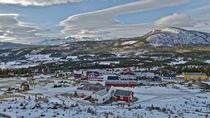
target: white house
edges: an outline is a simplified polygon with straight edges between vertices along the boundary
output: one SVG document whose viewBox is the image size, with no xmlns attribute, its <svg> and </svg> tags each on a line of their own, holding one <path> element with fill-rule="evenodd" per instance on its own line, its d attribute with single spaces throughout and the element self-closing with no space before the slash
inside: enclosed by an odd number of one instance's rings
<svg viewBox="0 0 210 118">
<path fill-rule="evenodd" d="M 87 84 L 83 85 L 77 88 L 76 92 L 74 93 L 81 97 L 84 100 L 88 100 L 94 102 L 98 104 L 102 104 L 109 100 L 110 100 L 113 95 L 115 91 L 114 87 L 107 87 L 100 85 L 85 85 Z"/>
</svg>

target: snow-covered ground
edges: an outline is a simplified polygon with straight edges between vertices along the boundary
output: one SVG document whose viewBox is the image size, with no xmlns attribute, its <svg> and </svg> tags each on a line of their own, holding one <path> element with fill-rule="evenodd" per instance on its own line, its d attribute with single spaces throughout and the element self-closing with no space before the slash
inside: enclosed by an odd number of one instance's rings
<svg viewBox="0 0 210 118">
<path fill-rule="evenodd" d="M 124 42 L 120 45 L 124 45 L 133 44 L 137 42 L 138 41 L 126 41 L 128 42 Z"/>
<path fill-rule="evenodd" d="M 4 114 L 9 115 L 15 118 L 19 118 L 23 116 L 32 118 L 41 117 L 46 117 L 73 118 L 103 118 L 107 117 L 114 118 L 118 117 L 121 118 L 152 118 L 150 117 L 166 118 L 170 117 L 203 118 L 209 117 L 210 107 L 210 92 L 203 92 L 198 88 L 189 88 L 185 85 L 176 84 L 172 85 L 167 85 L 167 87 L 153 86 L 144 86 L 132 88 L 116 87 L 119 89 L 129 90 L 134 92 L 134 97 L 136 97 L 137 101 L 131 103 L 117 102 L 113 102 L 108 104 L 100 105 L 96 105 L 77 102 L 77 100 L 71 98 L 71 96 L 74 92 L 78 86 L 73 86 L 74 80 L 55 78 L 51 77 L 51 75 L 41 75 L 35 77 L 34 84 L 31 85 L 29 91 L 21 92 L 15 92 L 11 95 L 18 95 L 25 96 L 25 98 L 21 97 L 11 97 L 4 99 L 5 101 L 0 102 L 0 114 Z M 21 81 L 27 80 L 27 78 L 6 78 L 8 79 L 1 79 L 0 83 L 6 83 L 6 80 L 8 80 L 10 86 L 17 85 L 21 83 Z M 6 89 L 3 89 L 4 86 L 0 86 L 0 96 L 5 96 Z M 65 86 L 54 88 L 55 84 L 65 85 Z M 104 82 L 90 81 L 92 83 L 99 83 L 104 84 Z"/>
<path fill-rule="evenodd" d="M 210 60 L 206 60 L 205 62 L 210 64 Z"/>
<path fill-rule="evenodd" d="M 26 59 L 23 61 L 24 60 L 20 60 L 5 62 L 1 62 L 0 65 L 0 69 L 10 69 L 23 68 L 34 67 L 38 65 L 42 62 L 45 64 L 48 63 L 56 62 L 61 61 L 65 61 L 67 60 L 63 60 L 59 58 L 51 57 L 50 58 L 50 54 L 46 55 L 40 54 L 30 55 L 32 54 L 28 55 L 30 54 L 26 55 L 25 56 Z"/>
</svg>

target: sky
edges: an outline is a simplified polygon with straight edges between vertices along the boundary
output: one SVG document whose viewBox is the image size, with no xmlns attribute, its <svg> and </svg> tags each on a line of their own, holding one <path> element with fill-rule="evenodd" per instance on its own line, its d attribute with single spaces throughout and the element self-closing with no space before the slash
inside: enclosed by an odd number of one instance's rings
<svg viewBox="0 0 210 118">
<path fill-rule="evenodd" d="M 176 27 L 205 32 L 210 32 L 210 0 L 0 0 L 0 42 L 10 42 L 28 44 L 40 44 L 43 40 L 58 39 L 64 39 L 70 37 L 78 38 L 79 39 L 86 38 L 103 40 L 112 39 L 136 37 L 141 36 L 152 30 L 170 27 Z"/>
</svg>

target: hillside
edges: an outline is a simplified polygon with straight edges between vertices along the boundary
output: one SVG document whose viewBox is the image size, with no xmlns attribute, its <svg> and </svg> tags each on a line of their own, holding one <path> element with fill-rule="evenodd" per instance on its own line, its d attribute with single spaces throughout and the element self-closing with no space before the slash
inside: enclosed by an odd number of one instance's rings
<svg viewBox="0 0 210 118">
<path fill-rule="evenodd" d="M 162 45 L 184 45 L 188 44 L 193 45 L 210 45 L 210 34 L 208 33 L 200 32 L 196 31 L 186 30 L 180 28 L 170 27 L 171 28 L 167 28 L 160 30 L 155 30 L 150 32 L 144 36 L 148 42 L 152 45 L 157 45 L 155 46 Z"/>
<path fill-rule="evenodd" d="M 20 44 L 16 43 L 4 42 L 0 42 L 0 49 L 4 49 L 13 48 L 21 48 L 30 47 L 33 45 Z"/>
</svg>

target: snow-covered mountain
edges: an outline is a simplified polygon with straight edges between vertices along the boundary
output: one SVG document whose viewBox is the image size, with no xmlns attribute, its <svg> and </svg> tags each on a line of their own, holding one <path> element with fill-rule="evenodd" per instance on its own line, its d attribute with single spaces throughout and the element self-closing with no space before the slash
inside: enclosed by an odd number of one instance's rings
<svg viewBox="0 0 210 118">
<path fill-rule="evenodd" d="M 200 45 L 210 45 L 210 33 L 198 32 L 199 31 L 185 30 L 180 28 L 170 27 L 171 28 L 167 28 L 160 30 L 155 30 L 150 32 L 143 37 L 146 38 L 147 42 L 148 42 L 152 45 L 181 45 L 185 44 Z"/>
<path fill-rule="evenodd" d="M 44 45 L 56 45 L 70 43 L 81 41 L 95 41 L 100 39 L 93 39 L 86 37 L 80 38 L 68 37 L 67 37 L 63 39 L 57 38 L 59 39 L 51 39 L 45 40 L 40 43 L 37 44 L 41 45 L 39 44 Z"/>
<path fill-rule="evenodd" d="M 57 39 L 51 39 L 45 40 L 38 44 L 45 45 L 57 45 L 62 44 L 75 42 L 80 41 L 78 39 L 70 37 L 62 39 L 59 38 Z"/>
<path fill-rule="evenodd" d="M 0 42 L 0 49 L 14 48 L 20 48 L 31 47 L 32 45 L 21 44 L 17 43 L 5 42 Z"/>
</svg>

